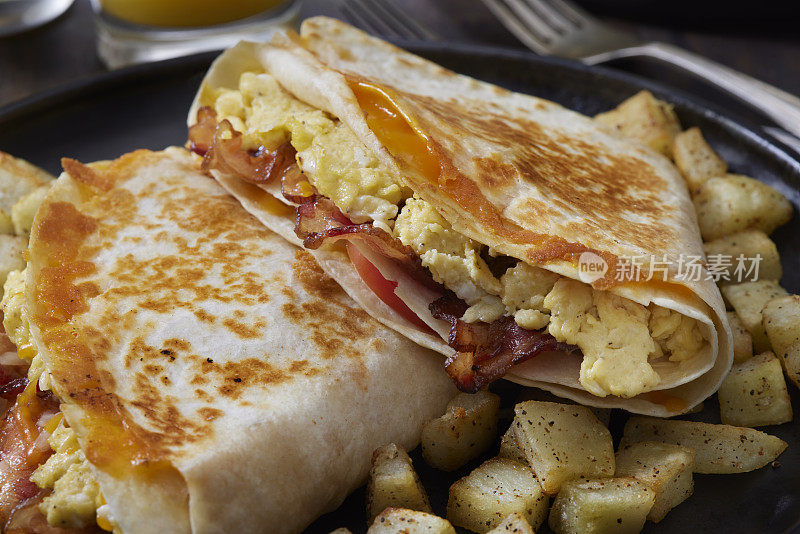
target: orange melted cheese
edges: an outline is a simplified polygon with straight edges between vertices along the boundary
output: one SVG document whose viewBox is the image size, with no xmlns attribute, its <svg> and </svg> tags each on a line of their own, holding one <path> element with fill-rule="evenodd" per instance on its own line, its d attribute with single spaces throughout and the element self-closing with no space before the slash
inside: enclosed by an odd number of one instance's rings
<svg viewBox="0 0 800 534">
<path fill-rule="evenodd" d="M 82 422 L 87 431 L 85 452 L 88 460 L 110 474 L 120 476 L 133 473 L 142 474 L 141 468 L 148 467 L 148 474 L 153 473 L 152 469 L 168 467 L 168 463 L 157 460 L 161 455 L 147 438 L 146 432 L 130 420 L 130 416 L 119 404 L 114 395 L 107 393 L 102 374 L 106 372 L 97 368 L 92 342 L 85 331 L 73 325 L 73 318 L 89 309 L 89 300 L 100 292 L 93 283 L 79 280 L 92 274 L 96 267 L 90 262 L 81 260 L 79 254 L 84 243 L 97 227 L 97 221 L 81 213 L 74 205 L 67 203 L 49 204 L 38 228 L 38 238 L 45 245 L 47 265 L 42 267 L 34 290 L 35 302 L 33 317 L 42 330 L 43 342 L 50 352 L 57 356 L 51 360 L 51 373 L 59 387 L 63 387 L 69 392 L 71 402 L 77 403 L 87 413 Z M 26 414 L 26 419 L 35 421 L 35 414 Z"/>
</svg>

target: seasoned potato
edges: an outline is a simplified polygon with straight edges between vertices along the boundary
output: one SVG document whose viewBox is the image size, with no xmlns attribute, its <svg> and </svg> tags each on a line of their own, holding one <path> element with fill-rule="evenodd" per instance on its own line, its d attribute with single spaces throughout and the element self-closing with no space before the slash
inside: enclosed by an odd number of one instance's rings
<svg viewBox="0 0 800 534">
<path fill-rule="evenodd" d="M 724 284 L 767 279 L 768 280 L 779 280 L 782 276 L 782 267 L 776 245 L 765 233 L 759 230 L 747 230 L 719 238 L 703 244 L 707 260 L 710 265 L 716 261 L 718 277 L 718 283 Z M 739 256 L 746 258 L 756 258 L 759 254 L 761 258 L 756 274 L 755 269 L 746 277 L 751 262 L 747 260 L 740 272 L 736 272 Z"/>
<path fill-rule="evenodd" d="M 527 459 L 523 451 L 518 445 L 512 423 L 512 425 L 502 437 L 498 454 L 498 457 L 512 459 L 527 464 Z"/>
<path fill-rule="evenodd" d="M 378 515 L 372 523 L 367 532 L 369 534 L 456 534 L 455 530 L 449 521 L 429 513 L 397 508 L 387 508 Z"/>
<path fill-rule="evenodd" d="M 528 466 L 516 461 L 502 458 L 494 458 L 487 461 L 451 486 L 447 507 L 447 518 L 454 525 L 462 527 L 481 533 L 487 532 L 501 524 L 508 515 L 515 512 L 520 513 L 535 529 L 543 522 L 547 512 L 549 499 L 543 492 L 538 480 Z"/>
<path fill-rule="evenodd" d="M 755 282 L 751 282 L 721 287 L 722 294 L 734 309 L 736 313 L 752 336 L 754 351 L 763 352 L 771 349 L 762 320 L 762 310 L 770 300 L 789 294 L 777 282 L 770 280 L 760 280 Z"/>
<path fill-rule="evenodd" d="M 655 442 L 642 442 L 631 444 L 616 453 L 616 477 L 633 477 L 651 489 L 655 496 L 654 504 L 646 518 L 654 522 L 660 522 L 670 510 L 688 498 L 693 492 L 694 487 L 692 474 L 695 461 L 695 451 L 687 447 L 671 444 Z"/>
<path fill-rule="evenodd" d="M 786 423 L 792 420 L 792 409 L 780 361 L 770 352 L 764 352 L 740 364 L 735 364 L 719 389 L 718 396 L 720 406 L 721 420 L 724 424 L 753 427 Z"/>
<path fill-rule="evenodd" d="M 23 258 L 23 253 L 27 248 L 28 240 L 23 237 L 0 234 L 0 298 L 2 298 L 3 292 L 3 285 L 11 271 L 25 268 L 25 261 Z"/>
<path fill-rule="evenodd" d="M 564 482 L 579 477 L 591 478 L 595 477 L 612 476 L 614 472 L 614 457 L 612 439 L 608 429 L 600 423 L 590 409 L 584 406 L 535 401 L 528 401 L 515 405 L 515 421 L 511 424 L 519 445 L 547 494 L 551 495 L 557 493 Z"/>
<path fill-rule="evenodd" d="M 557 534 L 594 534 L 617 533 L 639 533 L 643 527 L 647 516 L 654 503 L 654 492 L 645 485 L 633 478 L 607 478 L 609 479 L 575 480 L 565 483 L 555 500 L 549 516 L 549 526 Z"/>
<path fill-rule="evenodd" d="M 800 341 L 800 295 L 788 295 L 770 300 L 762 309 L 762 320 L 765 331 L 771 346 L 775 353 L 781 356 L 789 346 Z"/>
<path fill-rule="evenodd" d="M 792 217 L 792 204 L 779 192 L 771 187 L 752 178 L 740 175 L 729 174 L 723 177 L 711 177 L 698 190 L 694 200 L 699 225 L 703 239 L 709 241 L 748 229 L 757 229 L 769 234 Z"/>
<path fill-rule="evenodd" d="M 367 509 L 370 520 L 374 518 L 387 507 L 402 508 L 428 512 L 432 512 L 426 492 L 413 468 L 411 460 L 403 448 L 393 443 L 379 448 L 374 452 L 368 481 L 367 494 Z"/>
<path fill-rule="evenodd" d="M 672 149 L 673 157 L 677 167 L 683 176 L 691 193 L 695 192 L 705 181 L 712 177 L 724 175 L 727 170 L 727 165 L 706 142 L 699 128 L 693 127 L 680 133 L 675 137 Z"/>
<path fill-rule="evenodd" d="M 18 200 L 38 187 L 46 184 L 56 178 L 51 174 L 19 158 L 14 157 L 7 153 L 0 151 L 0 208 L 5 214 L 10 215 L 12 207 Z"/>
<path fill-rule="evenodd" d="M 681 129 L 679 122 L 670 104 L 655 98 L 649 91 L 643 90 L 624 101 L 616 109 L 596 115 L 595 120 L 614 129 L 623 136 L 636 140 L 667 156 L 671 155 L 673 140 Z"/>
<path fill-rule="evenodd" d="M 495 441 L 497 434 L 497 417 L 500 401 L 498 396 L 485 390 L 474 394 L 460 393 L 448 405 L 445 415 L 426 423 L 423 427 L 421 437 L 422 455 L 428 464 L 441 470 L 450 471 L 457 469 L 487 450 Z"/>
<path fill-rule="evenodd" d="M 787 444 L 777 437 L 749 428 L 676 420 L 667 420 L 633 415 L 626 424 L 620 450 L 633 442 L 654 441 L 681 445 L 695 450 L 696 456 L 694 473 L 723 474 L 747 472 L 763 467 L 777 458 L 786 449 Z"/>
<path fill-rule="evenodd" d="M 782 361 L 787 377 L 800 389 L 800 342 L 796 342 L 788 346 L 782 355 Z"/>
<path fill-rule="evenodd" d="M 14 204 L 11 210 L 11 215 L 14 231 L 17 235 L 29 236 L 35 214 L 44 200 L 46 195 L 50 188 L 49 184 L 37 188 L 20 199 Z"/>
<path fill-rule="evenodd" d="M 746 328 L 739 317 L 735 312 L 726 312 L 733 334 L 733 349 L 734 363 L 740 363 L 752 357 L 754 353 L 753 348 L 753 341 L 750 333 Z"/>
<path fill-rule="evenodd" d="M 516 512 L 511 514 L 502 521 L 500 525 L 489 531 L 489 534 L 535 534 L 534 530 L 522 514 Z"/>
</svg>

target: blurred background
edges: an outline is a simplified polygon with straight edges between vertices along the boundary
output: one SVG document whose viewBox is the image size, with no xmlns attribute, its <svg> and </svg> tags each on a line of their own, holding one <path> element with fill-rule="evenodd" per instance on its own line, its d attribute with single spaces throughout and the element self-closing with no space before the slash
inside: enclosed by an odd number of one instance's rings
<svg viewBox="0 0 800 534">
<path fill-rule="evenodd" d="M 796 95 L 800 92 L 800 20 L 796 2 L 765 0 L 744 3 L 713 0 L 638 1 L 634 0 L 575 0 L 586 10 L 619 28 L 631 31 L 644 40 L 657 40 L 674 44 L 734 68 Z M 61 16 L 43 26 L 14 35 L 0 37 L 0 106 L 107 70 L 98 57 L 95 41 L 96 35 L 90 0 L 76 0 Z M 480 0 L 395 0 L 396 5 L 439 35 L 442 40 L 524 49 L 523 45 L 496 19 Z M 613 61 L 614 67 L 648 76 L 691 91 L 704 93 L 703 84 L 648 60 L 628 60 Z M 300 7 L 299 18 L 320 14 L 342 18 L 338 0 L 305 0 Z M 0 0 L 0 18 L 6 5 L 37 0 Z"/>
</svg>

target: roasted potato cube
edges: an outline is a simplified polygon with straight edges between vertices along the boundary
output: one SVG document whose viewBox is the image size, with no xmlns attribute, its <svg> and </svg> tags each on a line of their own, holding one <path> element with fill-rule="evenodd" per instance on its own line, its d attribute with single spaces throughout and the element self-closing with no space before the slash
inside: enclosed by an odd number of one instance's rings
<svg viewBox="0 0 800 534">
<path fill-rule="evenodd" d="M 696 450 L 694 473 L 723 474 L 747 472 L 763 467 L 777 458 L 786 449 L 787 444 L 777 437 L 749 428 L 689 421 L 669 420 L 639 416 L 633 416 L 626 423 L 620 449 L 632 443 L 647 441 L 655 441 L 680 445 Z"/>
<path fill-rule="evenodd" d="M 600 423 L 590 409 L 584 406 L 537 401 L 528 401 L 515 405 L 515 418 L 512 424 L 519 447 L 523 450 L 528 462 L 548 495 L 556 494 L 564 482 L 580 477 L 590 478 L 614 475 L 614 457 L 612 439 L 608 429 Z"/>
<path fill-rule="evenodd" d="M 3 286 L 9 273 L 14 270 L 24 269 L 25 265 L 25 261 L 23 258 L 23 254 L 29 244 L 26 238 L 12 235 L 0 234 L 0 298 L 2 298 L 3 292 Z"/>
<path fill-rule="evenodd" d="M 428 422 L 423 427 L 421 437 L 422 455 L 428 464 L 438 469 L 449 471 L 457 469 L 487 450 L 495 441 L 497 434 L 497 422 L 500 400 L 498 396 L 485 390 L 474 394 L 461 393 L 450 402 L 444 415 Z"/>
<path fill-rule="evenodd" d="M 549 515 L 549 526 L 557 534 L 593 534 L 616 533 L 639 533 L 643 527 L 648 514 L 654 503 L 654 492 L 645 485 L 633 478 L 626 477 L 588 480 L 575 480 L 565 483 L 555 500 Z"/>
<path fill-rule="evenodd" d="M 682 130 L 671 105 L 654 97 L 649 91 L 643 90 L 624 101 L 616 109 L 596 115 L 595 120 L 610 127 L 623 136 L 640 142 L 667 156 L 671 155 L 672 147 L 675 136 Z"/>
<path fill-rule="evenodd" d="M 512 423 L 512 425 L 501 438 L 500 448 L 498 453 L 498 457 L 512 459 L 527 464 L 527 459 L 523 451 L 518 445 Z"/>
<path fill-rule="evenodd" d="M 14 157 L 7 153 L 0 151 L 0 210 L 10 215 L 12 207 L 18 200 L 38 187 L 46 184 L 56 178 L 40 168 L 24 160 Z"/>
<path fill-rule="evenodd" d="M 370 520 L 374 518 L 387 507 L 402 508 L 428 512 L 432 512 L 426 492 L 413 468 L 411 460 L 403 448 L 393 443 L 379 448 L 374 452 L 368 481 L 367 494 L 367 507 Z"/>
<path fill-rule="evenodd" d="M 502 521 L 500 525 L 489 531 L 489 534 L 536 534 L 533 528 L 521 513 L 516 512 L 511 514 Z"/>
<path fill-rule="evenodd" d="M 733 334 L 733 349 L 734 363 L 740 363 L 752 357 L 753 355 L 753 342 L 751 334 L 746 328 L 739 317 L 735 312 L 726 312 Z"/>
<path fill-rule="evenodd" d="M 387 508 L 378 515 L 368 529 L 367 534 L 456 534 L 455 530 L 449 521 L 432 514 L 418 511 L 396 508 Z"/>
<path fill-rule="evenodd" d="M 734 365 L 718 391 L 721 419 L 724 424 L 753 427 L 786 423 L 792 420 L 792 409 L 780 361 L 770 352 L 764 352 L 742 363 Z"/>
<path fill-rule="evenodd" d="M 780 357 L 790 345 L 800 342 L 800 295 L 788 295 L 770 300 L 762 309 L 762 320 L 765 332 L 772 348 Z"/>
<path fill-rule="evenodd" d="M 782 276 L 782 267 L 776 245 L 765 233 L 759 230 L 748 230 L 718 238 L 703 245 L 709 267 L 716 265 L 719 283 L 724 284 L 760 280 L 779 280 Z M 758 271 L 747 272 L 750 265 L 749 258 L 756 258 L 758 255 L 761 259 L 758 263 Z M 737 266 L 743 262 L 737 261 L 741 255 L 746 261 L 737 273 Z"/>
<path fill-rule="evenodd" d="M 673 157 L 676 165 L 686 181 L 690 192 L 694 193 L 707 180 L 712 177 L 724 175 L 727 170 L 727 165 L 707 143 L 698 127 L 693 127 L 676 135 L 672 149 Z"/>
<path fill-rule="evenodd" d="M 13 223 L 14 231 L 17 235 L 29 236 L 34 217 L 50 188 L 49 184 L 37 188 L 20 199 L 14 204 L 11 210 L 11 218 Z"/>
<path fill-rule="evenodd" d="M 755 282 L 751 282 L 721 287 L 722 294 L 734 309 L 736 313 L 752 336 L 754 350 L 760 353 L 771 349 L 762 320 L 762 310 L 769 301 L 775 298 L 784 296 L 788 294 L 777 282 L 770 280 L 760 280 Z"/>
<path fill-rule="evenodd" d="M 779 192 L 771 187 L 752 178 L 740 175 L 728 174 L 726 176 L 709 178 L 698 190 L 694 202 L 702 237 L 706 242 L 747 229 L 757 229 L 769 234 L 792 217 L 792 204 Z"/>
<path fill-rule="evenodd" d="M 782 355 L 782 361 L 787 377 L 800 389 L 800 342 L 791 344 L 787 347 Z"/>
<path fill-rule="evenodd" d="M 630 444 L 616 453 L 616 477 L 633 477 L 651 489 L 654 493 L 655 498 L 653 506 L 647 516 L 650 521 L 660 522 L 670 510 L 688 498 L 693 492 L 694 487 L 692 474 L 695 461 L 695 451 L 687 447 L 671 444 L 655 442 L 642 442 Z"/>
<path fill-rule="evenodd" d="M 447 507 L 447 518 L 452 524 L 481 533 L 487 532 L 499 525 L 510 513 L 519 512 L 535 529 L 543 522 L 547 512 L 549 499 L 543 492 L 538 480 L 527 465 L 509 459 L 494 458 L 487 461 L 451 486 Z"/>
</svg>

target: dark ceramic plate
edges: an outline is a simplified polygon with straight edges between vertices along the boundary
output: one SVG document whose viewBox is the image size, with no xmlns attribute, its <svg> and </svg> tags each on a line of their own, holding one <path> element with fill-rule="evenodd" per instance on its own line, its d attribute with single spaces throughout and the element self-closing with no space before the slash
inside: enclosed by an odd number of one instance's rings
<svg viewBox="0 0 800 534">
<path fill-rule="evenodd" d="M 114 157 L 137 148 L 157 149 L 186 141 L 185 116 L 196 89 L 212 55 L 200 55 L 116 72 L 0 109 L 0 148 L 58 173 L 60 156 L 70 156 L 86 162 Z M 493 49 L 411 44 L 407 48 L 457 71 L 516 90 L 535 94 L 590 115 L 610 108 L 643 87 L 674 104 L 684 127 L 699 125 L 712 146 L 724 157 L 732 171 L 757 177 L 782 191 L 800 209 L 800 162 L 785 149 L 762 135 L 754 128 L 697 99 L 644 80 L 602 68 L 590 68 L 564 60 L 537 57 L 530 54 Z M 800 421 L 764 429 L 791 444 L 776 464 L 751 473 L 736 475 L 696 475 L 695 495 L 674 510 L 659 524 L 647 524 L 645 532 L 697 532 L 758 533 L 800 532 Z M 796 216 L 773 236 L 781 252 L 785 273 L 783 284 L 789 291 L 800 292 L 800 217 Z M 358 533 L 365 530 L 363 488 L 349 497 L 339 509 L 317 520 L 308 531 L 323 534 L 343 525 Z M 477 465 L 478 461 L 449 475 L 428 468 L 417 454 L 414 460 L 437 513 L 444 515 L 448 485 Z M 522 393 L 522 388 L 501 381 L 494 386 L 509 407 Z M 707 401 L 705 411 L 690 418 L 718 423 L 718 407 L 714 399 Z M 611 428 L 617 438 L 626 417 L 623 412 L 613 412 Z M 792 391 L 794 406 L 800 406 L 800 395 Z M 323 480 L 309 482 L 326 484 Z"/>
</svg>

